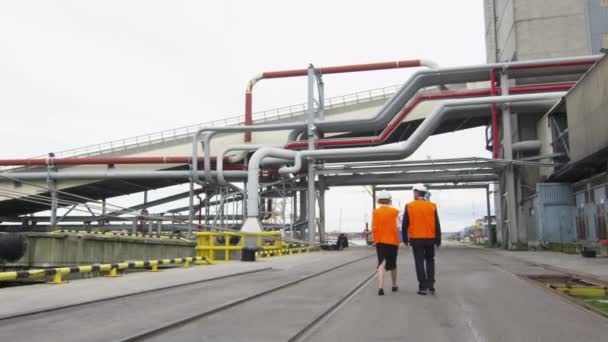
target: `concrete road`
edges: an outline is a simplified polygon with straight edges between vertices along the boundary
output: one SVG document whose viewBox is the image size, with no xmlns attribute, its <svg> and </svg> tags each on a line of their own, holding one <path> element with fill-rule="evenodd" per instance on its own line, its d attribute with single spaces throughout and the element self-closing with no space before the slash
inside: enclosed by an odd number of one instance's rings
<svg viewBox="0 0 608 342">
<path fill-rule="evenodd" d="M 353 250 L 337 253 L 324 252 L 263 259 L 255 264 L 243 263 L 232 265 L 201 266 L 197 268 L 128 275 L 117 279 L 107 278 L 99 278 L 76 281 L 63 285 L 36 285 L 29 287 L 9 288 L 12 297 L 6 297 L 3 305 L 20 308 L 17 312 L 28 312 L 30 308 L 16 304 L 34 302 L 38 299 L 46 301 L 50 308 L 65 303 L 86 302 L 92 299 L 98 299 L 105 293 L 122 294 L 114 291 L 113 284 L 121 283 L 119 290 L 128 288 L 130 283 L 133 289 L 143 288 L 148 290 L 156 286 L 161 287 L 167 285 L 163 275 L 178 280 L 192 280 L 188 275 L 195 272 L 201 276 L 205 273 L 217 274 L 220 269 L 226 268 L 229 274 L 231 268 L 235 274 L 242 271 L 241 267 L 231 267 L 242 265 L 272 268 L 264 271 L 154 292 L 99 302 L 91 304 L 23 317 L 0 320 L 0 341 L 115 341 L 181 318 L 216 308 L 238 299 L 259 293 L 268 289 L 371 254 L 370 250 L 365 249 Z M 38 305 L 31 304 L 31 308 L 38 309 Z"/>
<path fill-rule="evenodd" d="M 331 315 L 320 321 L 306 338 L 313 341 L 608 341 L 608 320 L 571 304 L 518 276 L 548 274 L 553 272 L 539 266 L 532 266 L 524 260 L 502 252 L 449 244 L 437 252 L 437 295 L 424 297 L 416 294 L 417 285 L 410 249 L 401 248 L 399 262 L 399 293 L 390 293 L 388 281 L 386 297 L 377 296 L 376 280 L 367 283 Z M 194 313 L 219 307 L 235 300 L 372 253 L 370 248 L 350 248 L 344 251 L 266 259 L 258 264 L 273 267 L 266 271 L 153 293 L 123 298 L 45 314 L 0 321 L 0 340 L 55 341 L 102 341 L 117 340 L 166 322 L 186 317 Z M 373 272 L 377 260 L 373 257 L 192 322 L 151 339 L 155 340 L 194 341 L 285 341 L 338 301 Z M 134 288 L 156 285 L 162 274 L 147 273 L 132 277 L 128 275 L 119 279 L 99 279 L 86 281 L 86 289 L 75 281 L 68 285 L 11 289 L 11 296 L 5 298 L 5 305 L 45 299 L 51 305 L 74 299 L 85 301 L 93 297 L 92 292 L 105 292 L 115 281 L 130 283 Z M 176 270 L 164 273 L 178 279 L 188 279 L 187 274 L 207 270 L 202 268 L 197 270 Z M 29 309 L 22 305 L 17 312 Z"/>
<path fill-rule="evenodd" d="M 550 342 L 567 341 L 608 341 L 608 320 L 564 301 L 559 297 L 517 276 L 516 274 L 550 274 L 546 269 L 527 265 L 518 259 L 484 249 L 452 245 L 440 248 L 437 258 L 437 294 L 433 296 L 418 296 L 415 291 L 417 287 L 411 251 L 401 248 L 398 266 L 401 291 L 381 297 L 376 295 L 376 283 L 372 282 L 326 321 L 308 338 L 312 341 L 510 341 L 546 341 Z"/>
</svg>

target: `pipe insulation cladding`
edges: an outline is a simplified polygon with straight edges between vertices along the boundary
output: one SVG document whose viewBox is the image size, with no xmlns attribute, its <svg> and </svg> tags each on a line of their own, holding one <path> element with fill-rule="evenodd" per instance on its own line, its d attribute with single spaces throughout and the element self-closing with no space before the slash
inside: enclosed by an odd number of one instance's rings
<svg viewBox="0 0 608 342">
<path fill-rule="evenodd" d="M 437 106 L 406 141 L 378 146 L 334 149 L 326 150 L 308 150 L 295 152 L 290 150 L 271 148 L 263 148 L 254 153 L 250 160 L 248 171 L 247 195 L 248 201 L 247 218 L 258 218 L 258 196 L 260 163 L 263 158 L 270 157 L 289 159 L 295 159 L 293 167 L 283 167 L 279 170 L 281 174 L 291 174 L 300 172 L 303 158 L 328 159 L 352 156 L 375 158 L 381 156 L 387 159 L 403 159 L 410 155 L 432 134 L 452 108 L 467 106 L 473 106 L 497 104 L 504 104 L 534 101 L 557 100 L 565 96 L 566 92 L 553 92 L 551 93 L 516 95 L 452 100 L 446 101 Z"/>
</svg>

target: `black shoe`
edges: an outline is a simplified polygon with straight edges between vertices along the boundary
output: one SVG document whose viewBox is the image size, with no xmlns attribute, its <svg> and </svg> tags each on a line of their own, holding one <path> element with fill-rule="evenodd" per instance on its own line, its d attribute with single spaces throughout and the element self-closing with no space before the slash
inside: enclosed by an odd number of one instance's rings
<svg viewBox="0 0 608 342">
<path fill-rule="evenodd" d="M 434 295 L 436 291 L 435 288 L 432 288 L 428 290 L 430 294 Z"/>
<path fill-rule="evenodd" d="M 378 291 L 378 295 L 381 296 L 385 295 L 384 294 L 384 290 L 383 289 L 379 289 Z"/>
<path fill-rule="evenodd" d="M 392 292 L 397 292 L 398 291 L 398 287 L 397 286 L 393 286 L 392 288 Z"/>
<path fill-rule="evenodd" d="M 425 290 L 420 290 L 416 293 L 419 295 L 427 295 L 427 291 Z"/>
</svg>

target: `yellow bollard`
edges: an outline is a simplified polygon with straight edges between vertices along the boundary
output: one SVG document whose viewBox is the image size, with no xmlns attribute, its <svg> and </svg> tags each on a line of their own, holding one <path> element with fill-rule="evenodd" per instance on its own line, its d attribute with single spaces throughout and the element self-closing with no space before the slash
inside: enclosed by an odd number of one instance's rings
<svg viewBox="0 0 608 342">
<path fill-rule="evenodd" d="M 112 267 L 109 272 L 105 275 L 103 276 L 108 277 L 118 277 L 122 276 L 118 273 L 118 271 L 117 267 Z"/>
<path fill-rule="evenodd" d="M 56 272 L 53 276 L 52 280 L 47 282 L 47 284 L 63 284 L 68 282 L 64 280 L 63 280 L 61 272 Z"/>
<path fill-rule="evenodd" d="M 158 267 L 158 262 L 151 262 L 151 269 L 148 271 L 153 272 L 159 272 Z"/>
</svg>

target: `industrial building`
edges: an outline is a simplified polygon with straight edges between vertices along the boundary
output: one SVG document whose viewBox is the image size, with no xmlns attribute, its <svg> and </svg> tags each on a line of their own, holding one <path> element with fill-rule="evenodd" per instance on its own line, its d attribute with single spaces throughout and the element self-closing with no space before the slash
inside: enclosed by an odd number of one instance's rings
<svg viewBox="0 0 608 342">
<path fill-rule="evenodd" d="M 503 156 L 511 153 L 504 149 L 504 127 L 509 124 L 513 129 L 509 140 L 512 145 L 527 146 L 528 150 L 513 151 L 514 160 L 541 162 L 536 166 L 518 166 L 502 174 L 495 198 L 497 216 L 503 218 L 497 221 L 499 244 L 515 248 L 546 246 L 551 247 L 577 243 L 592 244 L 608 237 L 606 231 L 606 174 L 608 139 L 607 122 L 608 61 L 604 58 L 581 78 L 564 75 L 551 75 L 552 82 L 577 82 L 560 103 L 547 112 L 540 112 L 532 116 L 515 112 L 510 113 L 510 122 L 501 121 L 499 154 Z M 556 0 L 552 1 L 530 0 L 488 0 L 484 2 L 487 62 L 516 61 L 552 57 L 561 57 L 601 53 L 608 45 L 608 2 L 603 0 Z M 518 82 L 529 84 L 547 81 L 547 78 L 532 77 Z"/>
</svg>

